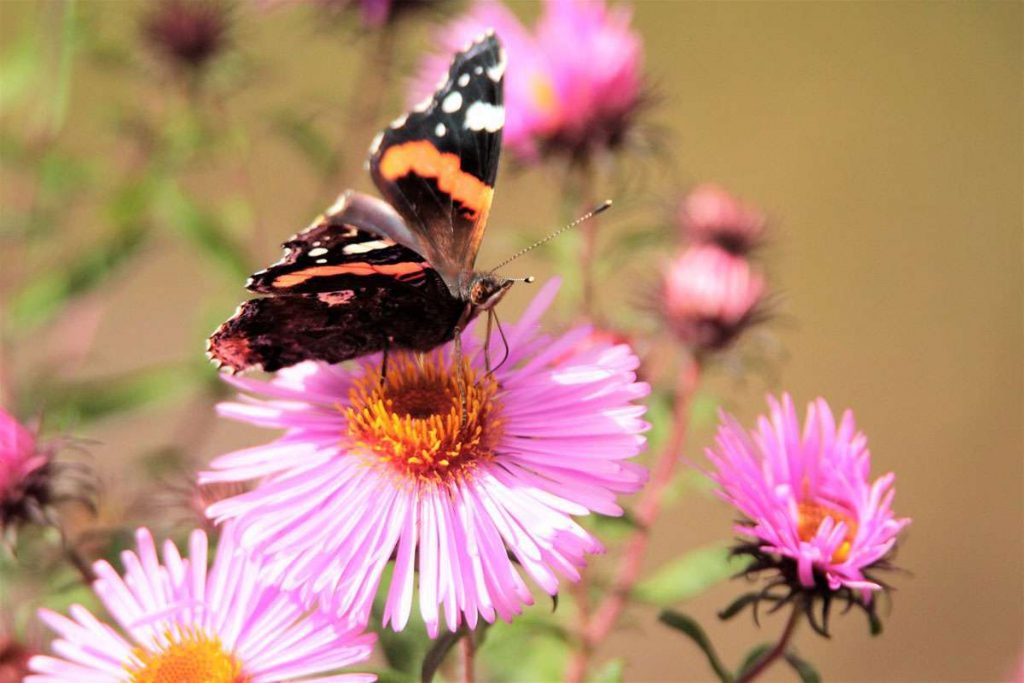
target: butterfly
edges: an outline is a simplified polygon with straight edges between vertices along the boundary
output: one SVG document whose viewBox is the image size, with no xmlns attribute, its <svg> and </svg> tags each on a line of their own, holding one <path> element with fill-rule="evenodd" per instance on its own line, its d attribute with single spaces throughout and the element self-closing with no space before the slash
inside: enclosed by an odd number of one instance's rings
<svg viewBox="0 0 1024 683">
<path fill-rule="evenodd" d="M 492 310 L 515 281 L 473 268 L 487 224 L 498 167 L 504 121 L 503 90 L 506 55 L 494 33 L 490 31 L 454 57 L 446 77 L 434 94 L 394 121 L 372 141 L 368 163 L 370 175 L 385 200 L 348 190 L 334 205 L 308 227 L 285 242 L 282 260 L 252 275 L 245 287 L 264 296 L 247 301 L 208 339 L 208 355 L 220 366 L 236 372 L 255 367 L 269 372 L 310 359 L 335 363 L 393 347 L 424 352 L 453 339 L 479 313 Z"/>
</svg>

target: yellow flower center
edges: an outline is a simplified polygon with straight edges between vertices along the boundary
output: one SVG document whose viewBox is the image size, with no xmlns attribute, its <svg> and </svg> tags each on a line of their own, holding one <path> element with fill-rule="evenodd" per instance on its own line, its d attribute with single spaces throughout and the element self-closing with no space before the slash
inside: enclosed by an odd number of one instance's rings
<svg viewBox="0 0 1024 683">
<path fill-rule="evenodd" d="M 536 108 L 540 111 L 549 119 L 553 118 L 557 111 L 558 107 L 557 97 L 553 83 L 547 75 L 539 72 L 536 72 L 530 75 L 529 82 L 529 91 L 532 96 L 533 102 Z"/>
<path fill-rule="evenodd" d="M 442 355 L 436 352 L 428 355 L 394 354 L 389 358 L 386 379 L 382 382 L 379 370 L 368 371 L 355 384 L 350 393 L 350 406 L 343 409 L 348 423 L 348 434 L 357 445 L 375 454 L 379 461 L 409 480 L 418 482 L 451 483 L 470 475 L 478 462 L 493 457 L 501 432 L 499 407 L 495 400 L 498 384 L 491 375 L 479 376 L 465 359 L 463 376 L 449 368 Z"/>
<path fill-rule="evenodd" d="M 251 679 L 242 672 L 241 663 L 233 656 L 225 652 L 218 638 L 209 636 L 197 629 L 186 627 L 179 627 L 166 633 L 166 646 L 156 651 L 138 648 L 133 652 L 140 664 L 128 666 L 131 683 L 246 683 Z"/>
<path fill-rule="evenodd" d="M 857 525 L 851 516 L 833 507 L 826 506 L 819 502 L 799 502 L 798 507 L 798 517 L 797 532 L 801 540 L 810 541 L 815 537 L 822 522 L 827 517 L 832 519 L 835 524 L 842 522 L 846 525 L 846 531 L 843 542 L 836 548 L 831 559 L 832 562 L 841 563 L 847 559 L 857 532 Z"/>
</svg>

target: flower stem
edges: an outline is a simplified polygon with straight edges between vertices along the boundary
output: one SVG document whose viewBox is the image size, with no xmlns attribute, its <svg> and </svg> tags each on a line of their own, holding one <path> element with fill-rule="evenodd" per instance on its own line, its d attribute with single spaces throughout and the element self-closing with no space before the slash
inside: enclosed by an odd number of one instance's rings
<svg viewBox="0 0 1024 683">
<path fill-rule="evenodd" d="M 570 663 L 566 678 L 567 683 L 583 683 L 593 653 L 611 632 L 626 606 L 633 588 L 639 577 L 644 557 L 649 543 L 651 530 L 660 512 L 663 494 L 672 479 L 687 436 L 691 399 L 699 381 L 700 367 L 695 358 L 688 357 L 684 368 L 680 371 L 675 392 L 672 431 L 655 464 L 650 479 L 635 510 L 636 529 L 627 543 L 610 591 L 594 612 L 589 622 L 582 630 L 580 647 Z"/>
<path fill-rule="evenodd" d="M 765 672 L 777 659 L 785 654 L 800 618 L 803 602 L 798 599 L 795 603 L 782 633 L 776 645 L 742 675 L 736 679 L 736 683 L 749 683 Z"/>
<path fill-rule="evenodd" d="M 460 647 L 462 666 L 462 672 L 461 683 L 475 683 L 474 661 L 476 649 L 472 631 L 462 637 L 460 643 Z"/>
</svg>

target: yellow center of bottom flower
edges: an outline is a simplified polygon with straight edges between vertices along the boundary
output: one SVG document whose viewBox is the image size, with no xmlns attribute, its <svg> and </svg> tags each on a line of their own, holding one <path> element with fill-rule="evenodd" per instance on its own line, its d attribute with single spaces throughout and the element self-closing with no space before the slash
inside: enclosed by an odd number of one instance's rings
<svg viewBox="0 0 1024 683">
<path fill-rule="evenodd" d="M 822 522 L 826 517 L 831 518 L 837 524 L 841 522 L 846 525 L 846 531 L 843 542 L 836 548 L 831 559 L 832 562 L 840 563 L 846 560 L 852 547 L 852 543 L 857 531 L 856 522 L 848 515 L 834 508 L 825 506 L 817 502 L 800 502 L 798 506 L 798 520 L 797 531 L 801 540 L 810 541 L 815 537 Z"/>
<path fill-rule="evenodd" d="M 499 386 L 492 376 L 479 374 L 465 361 L 462 375 L 449 366 L 441 354 L 418 355 L 403 353 L 390 356 L 386 379 L 382 382 L 379 370 L 366 372 L 350 392 L 350 405 L 343 410 L 348 422 L 348 434 L 358 445 L 367 449 L 395 471 L 413 480 L 440 483 L 456 481 L 470 474 L 478 462 L 493 456 L 501 431 L 498 404 L 494 401 Z"/>
<path fill-rule="evenodd" d="M 131 683 L 246 683 L 251 679 L 242 672 L 242 666 L 235 657 L 225 652 L 218 638 L 208 636 L 200 631 L 185 627 L 166 632 L 166 646 L 156 651 L 139 648 L 133 652 L 140 663 L 128 667 Z"/>
</svg>

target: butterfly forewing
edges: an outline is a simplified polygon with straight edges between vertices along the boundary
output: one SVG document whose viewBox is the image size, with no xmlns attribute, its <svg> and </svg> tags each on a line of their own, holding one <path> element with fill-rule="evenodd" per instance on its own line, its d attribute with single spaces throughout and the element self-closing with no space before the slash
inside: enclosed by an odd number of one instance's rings
<svg viewBox="0 0 1024 683">
<path fill-rule="evenodd" d="M 505 53 L 491 33 L 457 55 L 439 89 L 419 107 L 394 122 L 384 131 L 371 149 L 370 168 L 373 179 L 382 194 L 405 219 L 411 231 L 417 234 L 424 257 L 442 276 L 454 294 L 472 272 L 491 206 L 500 153 L 502 129 L 504 124 L 503 91 Z"/>
</svg>

